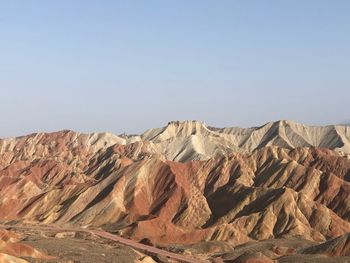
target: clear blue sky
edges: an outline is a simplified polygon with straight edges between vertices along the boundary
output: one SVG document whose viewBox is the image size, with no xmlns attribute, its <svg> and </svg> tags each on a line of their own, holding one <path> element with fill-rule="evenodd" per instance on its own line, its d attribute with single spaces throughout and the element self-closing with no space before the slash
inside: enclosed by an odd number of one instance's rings
<svg viewBox="0 0 350 263">
<path fill-rule="evenodd" d="M 290 119 L 308 124 L 323 124 L 340 122 L 350 119 L 350 1 L 344 0 L 284 0 L 266 1 L 235 0 L 117 1 L 30 1 L 2 0 L 0 6 L 0 137 L 19 135 L 32 132 L 71 129 L 84 132 L 99 131 L 138 133 L 148 128 L 161 126 L 170 120 L 198 119 L 214 126 L 251 126 L 278 119 Z"/>
</svg>

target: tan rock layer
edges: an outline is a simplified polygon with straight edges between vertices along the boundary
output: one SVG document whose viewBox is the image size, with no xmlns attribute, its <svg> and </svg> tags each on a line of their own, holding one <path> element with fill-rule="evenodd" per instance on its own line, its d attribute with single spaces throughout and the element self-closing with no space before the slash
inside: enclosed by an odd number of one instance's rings
<svg viewBox="0 0 350 263">
<path fill-rule="evenodd" d="M 171 123 L 166 128 L 150 130 L 140 136 L 114 136 L 106 134 L 85 135 L 67 131 L 49 134 L 37 134 L 0 141 L 0 221 L 19 220 L 23 222 L 31 222 L 100 226 L 138 240 L 148 240 L 153 243 L 192 243 L 205 240 L 225 240 L 238 244 L 254 239 L 262 239 L 297 236 L 316 241 L 321 241 L 350 232 L 350 158 L 339 150 L 346 152 L 349 132 L 346 127 L 308 127 L 288 122 L 271 123 L 258 128 L 244 129 L 214 129 L 197 122 Z M 327 146 L 334 150 L 312 147 L 310 145 Z M 308 147 L 294 148 L 299 145 Z"/>
</svg>

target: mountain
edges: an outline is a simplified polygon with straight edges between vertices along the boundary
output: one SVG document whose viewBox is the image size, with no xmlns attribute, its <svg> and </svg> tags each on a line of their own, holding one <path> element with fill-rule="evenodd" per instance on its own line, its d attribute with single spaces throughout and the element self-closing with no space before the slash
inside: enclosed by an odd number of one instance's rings
<svg viewBox="0 0 350 263">
<path fill-rule="evenodd" d="M 291 121 L 280 121 L 268 123 L 260 127 L 248 128 L 220 128 L 207 127 L 204 123 L 195 121 L 187 121 L 183 122 L 169 122 L 166 127 L 158 129 L 151 129 L 140 136 L 142 141 L 150 141 L 156 152 L 159 153 L 169 160 L 184 161 L 197 159 L 202 160 L 208 159 L 216 155 L 223 155 L 233 152 L 250 152 L 262 147 L 271 146 L 276 146 L 289 149 L 300 147 L 308 147 L 312 146 L 331 149 L 350 153 L 350 128 L 342 126 L 327 126 L 323 127 L 302 125 Z"/>
<path fill-rule="evenodd" d="M 227 260 L 236 259 L 244 262 L 252 257 L 272 260 L 297 254 L 301 257 L 311 254 L 337 256 L 348 256 L 347 248 L 340 246 L 338 237 L 347 235 L 350 231 L 350 128 L 345 126 L 327 126 L 323 127 L 307 126 L 288 121 L 271 122 L 260 127 L 248 128 L 214 128 L 197 121 L 171 122 L 163 128 L 151 129 L 140 135 L 115 135 L 107 133 L 84 134 L 71 131 L 32 134 L 27 136 L 0 140 L 0 219 L 1 223 L 36 224 L 103 229 L 131 239 L 169 248 L 175 244 L 182 244 L 188 252 L 193 244 L 223 242 L 236 248 L 254 241 L 276 240 L 277 244 L 283 240 L 300 240 L 300 246 L 307 240 L 311 242 L 309 247 L 294 247 L 294 241 L 288 241 L 286 248 L 273 249 L 270 245 L 261 256 L 246 254 L 226 254 Z M 215 255 L 208 255 L 209 247 L 203 252 L 209 258 Z M 225 260 L 223 253 L 220 260 Z"/>
<path fill-rule="evenodd" d="M 191 160 L 207 160 L 215 156 L 227 156 L 235 152 L 248 153 L 260 148 L 270 146 L 275 146 L 287 149 L 292 149 L 300 147 L 315 147 L 326 148 L 350 154 L 350 127 L 340 125 L 318 126 L 308 126 L 289 121 L 284 121 L 271 122 L 259 127 L 247 128 L 215 128 L 207 126 L 202 122 L 194 121 L 173 121 L 168 123 L 165 127 L 152 129 L 148 130 L 140 135 L 121 135 L 119 136 L 108 133 L 101 133 L 83 134 L 70 131 L 65 131 L 53 133 L 40 133 L 22 137 L 0 140 L 0 148 L 12 148 L 19 142 L 21 146 L 25 143 L 35 146 L 36 144 L 44 145 L 46 141 L 59 140 L 76 140 L 79 145 L 95 150 L 108 147 L 116 144 L 121 145 L 143 144 L 147 153 L 168 160 L 184 162 Z M 77 144 L 75 147 L 79 148 Z"/>
</svg>

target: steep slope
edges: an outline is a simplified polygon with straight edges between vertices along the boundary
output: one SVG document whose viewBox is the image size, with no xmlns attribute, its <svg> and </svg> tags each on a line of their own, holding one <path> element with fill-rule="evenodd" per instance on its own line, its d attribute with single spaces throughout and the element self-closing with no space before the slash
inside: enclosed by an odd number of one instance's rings
<svg viewBox="0 0 350 263">
<path fill-rule="evenodd" d="M 350 153 L 350 129 L 346 126 L 327 126 L 323 127 L 302 125 L 291 121 L 281 121 L 268 123 L 260 127 L 250 128 L 245 129 L 239 128 L 228 128 L 220 129 L 211 127 L 207 127 L 204 123 L 195 121 L 185 121 L 183 122 L 169 122 L 167 126 L 163 128 L 149 130 L 141 135 L 141 139 L 152 142 L 159 153 L 169 160 L 184 161 L 194 159 L 206 160 L 216 155 L 223 155 L 233 152 L 250 152 L 261 147 L 272 146 L 276 146 L 289 149 L 300 147 L 308 147 L 312 146 L 341 151 L 346 153 Z"/>
<path fill-rule="evenodd" d="M 18 154 L 37 157 L 46 154 L 50 154 L 51 150 L 67 147 L 73 148 L 78 152 L 73 152 L 79 155 L 79 149 L 84 145 L 89 151 L 95 151 L 115 145 L 125 145 L 144 142 L 148 143 L 148 153 L 156 154 L 161 158 L 182 162 L 190 160 L 206 160 L 216 156 L 229 155 L 234 152 L 243 152 L 248 153 L 260 148 L 270 146 L 275 146 L 283 148 L 290 149 L 301 147 L 315 147 L 326 148 L 350 154 L 350 127 L 341 125 L 337 126 L 308 126 L 289 121 L 280 121 L 268 123 L 260 127 L 246 128 L 220 128 L 207 127 L 204 123 L 196 121 L 174 121 L 168 123 L 168 125 L 162 128 L 151 129 L 140 135 L 122 135 L 118 136 L 108 133 L 102 133 L 84 134 L 67 131 L 46 134 L 44 133 L 34 134 L 17 138 L 12 138 L 0 140 L 0 153 L 11 151 L 15 151 L 26 145 L 38 145 L 35 150 L 27 148 L 25 152 L 18 152 L 17 157 L 18 159 Z M 55 145 L 47 145 L 47 140 L 54 141 Z M 71 145 L 65 145 L 65 140 L 71 141 Z"/>
<path fill-rule="evenodd" d="M 218 129 L 207 127 L 201 122 L 190 121 L 186 122 L 172 122 L 163 128 L 150 130 L 141 135 L 83 134 L 70 131 L 34 134 L 17 138 L 0 140 L 0 222 L 33 223 L 102 228 L 136 240 L 156 244 L 191 244 L 203 241 L 226 241 L 235 246 L 254 240 L 300 238 L 316 242 L 323 242 L 350 233 L 350 181 L 349 130 L 344 126 L 310 127 L 286 121 L 269 123 L 261 127 L 245 129 L 235 128 Z M 346 251 L 347 245 L 341 248 L 337 240 L 322 250 Z M 346 256 L 348 252 L 333 253 L 337 256 Z"/>
<path fill-rule="evenodd" d="M 290 150 L 276 147 L 264 147 L 249 154 L 235 153 L 230 156 L 219 156 L 206 161 L 192 161 L 184 163 L 167 161 L 153 153 L 154 149 L 149 142 L 141 142 L 125 145 L 104 146 L 96 151 L 90 144 L 81 142 L 81 135 L 64 131 L 60 137 L 56 133 L 52 141 L 43 135 L 33 143 L 21 137 L 14 148 L 18 147 L 24 141 L 28 142 L 18 152 L 9 150 L 3 152 L 3 163 L 0 172 L 0 217 L 2 221 L 19 220 L 26 222 L 56 223 L 89 226 L 101 226 L 105 228 L 139 240 L 146 238 L 154 242 L 166 243 L 179 242 L 195 242 L 203 240 L 230 240 L 238 244 L 251 239 L 262 239 L 292 236 L 300 236 L 312 240 L 322 240 L 344 234 L 350 230 L 349 217 L 350 205 L 348 201 L 350 192 L 349 173 L 350 161 L 348 157 L 333 151 L 314 148 L 299 148 Z"/>
<path fill-rule="evenodd" d="M 309 247 L 303 250 L 302 253 L 305 254 L 325 254 L 331 256 L 350 256 L 350 233 L 344 235 L 315 246 Z"/>
</svg>

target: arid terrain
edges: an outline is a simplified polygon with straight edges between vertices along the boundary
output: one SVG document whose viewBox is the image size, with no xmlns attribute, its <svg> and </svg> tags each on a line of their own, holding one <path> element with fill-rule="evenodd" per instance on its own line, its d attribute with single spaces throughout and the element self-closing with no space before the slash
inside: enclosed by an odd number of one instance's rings
<svg viewBox="0 0 350 263">
<path fill-rule="evenodd" d="M 51 133 L 38 133 L 20 137 L 0 139 L 0 262 L 237 262 L 350 262 L 350 127 L 345 125 L 308 126 L 289 121 L 279 121 L 252 128 L 214 128 L 197 121 L 170 122 L 163 128 L 151 129 L 140 135 L 115 135 L 108 133 L 83 134 L 71 131 L 62 131 Z"/>
</svg>

